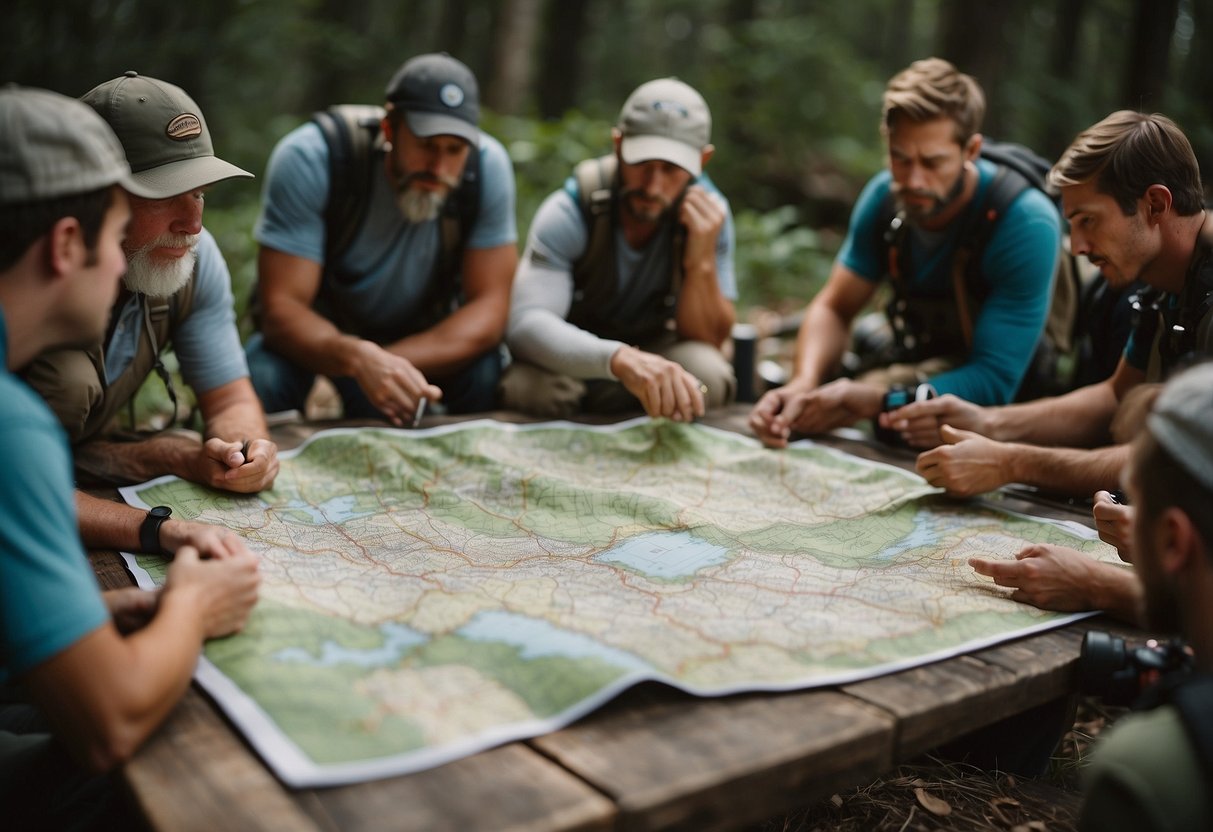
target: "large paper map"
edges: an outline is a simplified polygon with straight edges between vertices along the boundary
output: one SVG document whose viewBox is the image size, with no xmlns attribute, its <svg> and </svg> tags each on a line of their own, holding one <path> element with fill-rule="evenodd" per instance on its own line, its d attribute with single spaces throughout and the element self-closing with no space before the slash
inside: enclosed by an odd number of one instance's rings
<svg viewBox="0 0 1213 832">
<path fill-rule="evenodd" d="M 295 786 L 343 783 L 418 770 L 497 744 L 565 725 L 640 680 L 656 679 L 700 695 L 836 684 L 930 661 L 1072 620 L 1013 602 L 965 564 L 970 555 L 1011 557 L 1029 542 L 1061 542 L 1109 559 L 1115 554 L 1086 531 L 947 501 L 915 475 L 803 442 L 781 452 L 767 450 L 751 439 L 698 426 L 640 420 L 601 429 L 558 422 L 521 426 L 483 421 L 421 431 L 366 429 L 325 432 L 286 455 L 273 490 L 256 496 L 224 495 L 171 477 L 123 490 L 130 503 L 171 505 L 176 516 L 223 524 L 241 533 L 262 556 L 262 596 L 244 633 L 208 644 L 197 676 L 285 783 Z M 162 580 L 165 564 L 157 557 L 127 557 L 144 585 Z"/>
</svg>

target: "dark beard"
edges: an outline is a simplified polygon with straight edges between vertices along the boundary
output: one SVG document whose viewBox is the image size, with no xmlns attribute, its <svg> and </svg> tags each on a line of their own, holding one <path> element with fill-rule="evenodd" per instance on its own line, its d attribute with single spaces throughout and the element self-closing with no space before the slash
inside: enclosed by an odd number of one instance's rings
<svg viewBox="0 0 1213 832">
<path fill-rule="evenodd" d="M 1164 634 L 1178 634 L 1182 632 L 1182 622 L 1178 604 L 1174 594 L 1167 588 L 1154 585 L 1152 581 L 1147 581 L 1142 575 L 1143 591 L 1143 611 L 1144 625 L 1148 632 Z"/>
<path fill-rule="evenodd" d="M 894 195 L 899 213 L 903 214 L 908 222 L 919 224 L 938 216 L 955 203 L 962 193 L 965 185 L 965 169 L 962 165 L 961 170 L 953 184 L 942 198 L 932 196 L 935 201 L 931 207 L 925 210 L 910 207 L 903 200 L 900 193 L 895 192 Z"/>
<path fill-rule="evenodd" d="M 622 193 L 620 197 L 625 211 L 635 220 L 646 223 L 656 223 L 662 221 L 669 213 L 672 204 L 659 197 L 654 198 L 661 204 L 660 210 L 653 216 L 644 215 L 637 211 L 633 203 L 632 196 L 639 195 L 643 196 L 644 192 L 640 189 L 630 189 Z"/>
</svg>

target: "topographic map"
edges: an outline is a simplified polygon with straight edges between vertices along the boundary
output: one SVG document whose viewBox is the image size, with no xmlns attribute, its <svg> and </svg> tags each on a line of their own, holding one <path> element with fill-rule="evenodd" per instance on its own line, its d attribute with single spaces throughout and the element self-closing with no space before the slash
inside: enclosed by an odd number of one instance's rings
<svg viewBox="0 0 1213 832">
<path fill-rule="evenodd" d="M 1116 554 L 1086 530 L 949 501 L 913 474 L 807 443 L 771 452 L 750 438 L 698 426 L 643 419 L 603 428 L 557 423 L 514 425 L 485 421 L 417 431 L 365 428 L 324 432 L 286 455 L 273 490 L 252 496 L 223 494 L 170 477 L 123 490 L 129 503 L 172 506 L 174 516 L 227 525 L 262 555 L 262 597 L 243 633 L 208 643 L 197 677 L 283 780 L 293 786 L 345 783 L 423 769 L 499 743 L 556 729 L 640 681 L 653 678 L 701 696 L 837 684 L 905 668 L 1074 620 L 1015 603 L 966 564 L 971 555 L 1011 558 L 1028 542 L 1064 543 L 1109 560 Z M 143 586 L 163 581 L 163 558 L 126 555 Z"/>
</svg>

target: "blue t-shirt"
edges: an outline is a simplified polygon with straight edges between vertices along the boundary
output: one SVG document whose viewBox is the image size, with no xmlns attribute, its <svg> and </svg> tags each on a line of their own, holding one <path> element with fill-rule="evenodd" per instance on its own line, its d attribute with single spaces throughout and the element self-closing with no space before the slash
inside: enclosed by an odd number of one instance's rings
<svg viewBox="0 0 1213 832">
<path fill-rule="evenodd" d="M 940 394 L 951 393 L 980 405 L 998 405 L 1010 401 L 1018 389 L 1040 339 L 1051 302 L 1052 288 L 1061 235 L 1061 221 L 1058 210 L 1044 193 L 1029 187 L 1007 208 L 985 248 L 979 268 L 987 291 L 974 327 L 973 345 L 967 362 L 930 380 Z M 953 296 L 951 271 L 953 255 L 968 213 L 978 210 L 998 166 L 984 159 L 978 161 L 979 179 L 977 190 L 962 216 L 940 232 L 927 232 L 912 226 L 907 236 L 909 263 L 908 288 L 913 297 L 940 298 Z M 875 228 L 890 189 L 891 175 L 886 169 L 872 178 L 863 190 L 852 214 L 848 235 L 837 257 L 840 263 L 866 280 L 877 281 L 886 273 L 876 242 L 883 230 Z"/>
<path fill-rule="evenodd" d="M 194 294 L 189 314 L 176 326 L 170 337 L 185 382 L 199 395 L 250 374 L 237 329 L 229 270 L 213 236 L 203 228 L 197 248 L 197 261 Z M 117 323 L 104 352 L 107 383 L 112 383 L 135 358 L 139 338 L 143 337 L 143 316 L 136 296 L 131 296 L 117 313 Z"/>
<path fill-rule="evenodd" d="M 5 460 L 0 477 L 0 683 L 6 682 L 53 657 L 106 623 L 109 617 L 94 574 L 80 543 L 75 507 L 71 457 L 65 433 L 54 415 L 31 389 L 7 370 L 7 333 L 3 312 L 0 308 L 0 459 Z"/>
<path fill-rule="evenodd" d="M 357 335 L 387 341 L 414 331 L 409 321 L 424 311 L 420 307 L 428 292 L 440 251 L 439 221 L 412 224 L 405 220 L 397 204 L 395 191 L 384 174 L 375 172 L 365 221 L 337 267 L 345 275 L 354 276 L 340 288 L 341 318 L 358 323 Z M 309 122 L 288 133 L 275 148 L 268 163 L 262 195 L 262 210 L 253 232 L 260 245 L 323 264 L 325 248 L 325 208 L 329 194 L 329 151 L 319 127 Z M 478 151 L 480 155 L 480 209 L 467 240 L 468 249 L 488 249 L 517 241 L 514 207 L 515 187 L 512 165 L 501 143 L 481 131 Z"/>
</svg>

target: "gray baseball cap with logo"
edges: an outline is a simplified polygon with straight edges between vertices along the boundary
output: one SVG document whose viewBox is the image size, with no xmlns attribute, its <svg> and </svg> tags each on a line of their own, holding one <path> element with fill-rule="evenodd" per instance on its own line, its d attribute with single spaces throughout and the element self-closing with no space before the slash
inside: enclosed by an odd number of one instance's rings
<svg viewBox="0 0 1213 832">
<path fill-rule="evenodd" d="M 629 97 L 621 110 L 617 127 L 622 135 L 621 153 L 624 163 L 635 164 L 652 160 L 672 162 L 697 177 L 702 171 L 702 150 L 710 144 L 711 118 L 709 109 L 701 94 L 677 78 L 664 78 L 647 82 L 636 89 Z"/>
<path fill-rule="evenodd" d="M 136 195 L 147 196 L 149 192 L 133 179 L 121 145 L 114 133 L 95 112 L 77 100 L 47 90 L 10 85 L 0 88 L 0 205 L 15 205 L 39 202 L 88 193 L 117 184 Z"/>
<path fill-rule="evenodd" d="M 224 180 L 239 177 L 253 178 L 252 174 L 216 157 L 206 122 L 196 102 L 180 88 L 169 83 L 128 71 L 124 75 L 99 85 L 82 97 L 110 126 L 121 142 L 137 183 L 158 199 L 173 197 Z"/>
<path fill-rule="evenodd" d="M 410 131 L 417 136 L 453 135 L 464 139 L 475 147 L 479 141 L 479 95 L 477 81 L 468 66 L 444 53 L 432 53 L 414 57 L 404 63 L 389 82 L 386 91 L 386 100 L 395 107 L 403 110 Z"/>
<path fill-rule="evenodd" d="M 1185 371 L 1169 381 L 1156 401 L 1147 420 L 1150 431 L 1158 442 L 1196 479 L 1208 489 L 1213 490 L 1213 362 L 1205 362 Z"/>
</svg>

